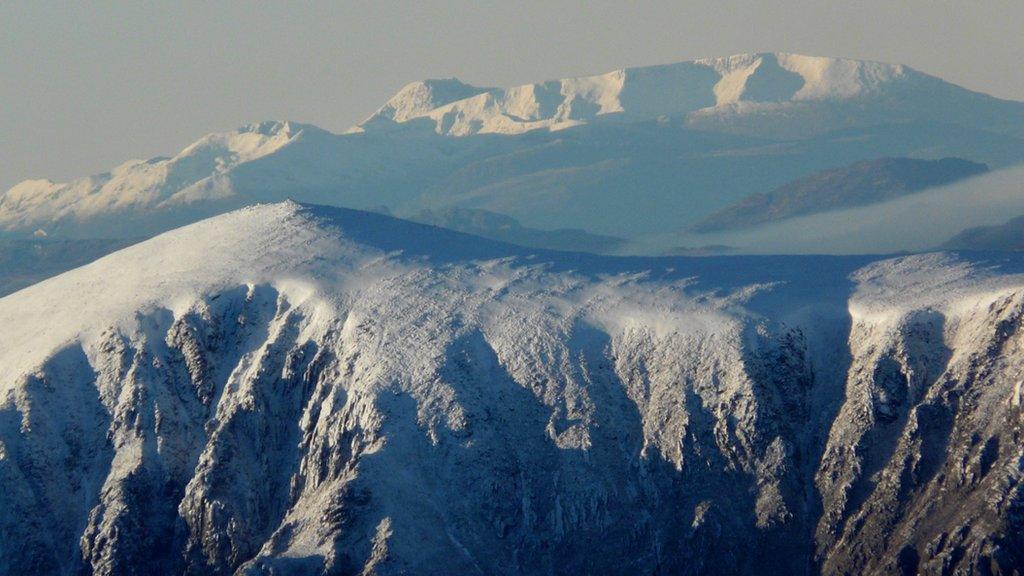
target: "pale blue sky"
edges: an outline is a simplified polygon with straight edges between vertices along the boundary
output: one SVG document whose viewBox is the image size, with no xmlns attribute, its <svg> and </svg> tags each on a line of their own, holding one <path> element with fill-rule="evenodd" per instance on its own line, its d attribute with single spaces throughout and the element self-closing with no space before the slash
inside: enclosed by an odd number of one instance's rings
<svg viewBox="0 0 1024 576">
<path fill-rule="evenodd" d="M 864 0 L 856 2 L 726 2 L 511 2 L 355 2 L 339 5 L 294 3 L 269 7 L 248 3 L 109 3 L 3 2 L 0 11 L 0 190 L 28 177 L 68 178 L 103 171 L 127 159 L 172 154 L 203 134 L 266 119 L 293 119 L 340 132 L 369 114 L 403 84 L 423 77 L 455 77 L 479 85 L 506 85 L 600 72 L 622 67 L 754 51 L 781 51 L 898 62 L 996 96 L 1024 100 L 1024 1 L 980 0 L 976 2 Z"/>
</svg>

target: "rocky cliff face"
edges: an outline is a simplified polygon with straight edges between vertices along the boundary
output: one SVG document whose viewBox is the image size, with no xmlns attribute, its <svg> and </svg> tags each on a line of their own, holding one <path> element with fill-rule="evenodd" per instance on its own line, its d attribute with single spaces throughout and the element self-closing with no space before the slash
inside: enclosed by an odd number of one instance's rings
<svg viewBox="0 0 1024 576">
<path fill-rule="evenodd" d="M 1012 573 L 1024 564 L 1021 396 L 1024 288 L 1020 259 L 975 262 L 939 255 L 875 262 L 846 258 L 619 259 L 536 253 L 371 214 L 284 204 L 247 209 L 169 233 L 0 301 L 0 573 L 185 574 L 687 574 Z"/>
</svg>

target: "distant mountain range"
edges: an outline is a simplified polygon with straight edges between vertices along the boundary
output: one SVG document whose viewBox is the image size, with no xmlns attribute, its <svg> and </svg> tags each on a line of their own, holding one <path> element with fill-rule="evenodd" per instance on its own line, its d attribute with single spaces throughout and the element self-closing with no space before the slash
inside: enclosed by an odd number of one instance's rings
<svg viewBox="0 0 1024 576">
<path fill-rule="evenodd" d="M 786 184 L 770 192 L 754 194 L 706 218 L 692 228 L 699 232 L 713 232 L 749 227 L 795 217 L 882 202 L 932 187 L 948 184 L 987 172 L 987 165 L 956 158 L 947 158 L 936 160 L 922 160 L 906 158 L 882 158 L 857 162 L 848 166 L 822 171 Z"/>
<path fill-rule="evenodd" d="M 507 88 L 481 88 L 462 83 L 456 79 L 420 81 L 408 85 L 352 132 L 382 130 L 397 124 L 423 124 L 440 134 L 459 136 L 491 133 L 518 134 L 539 129 L 558 130 L 603 120 L 634 122 L 661 118 L 684 118 L 689 126 L 771 137 L 818 134 L 854 125 L 895 119 L 951 122 L 997 132 L 1024 135 L 1020 103 L 1002 101 L 960 88 L 902 65 L 780 53 L 761 53 L 702 59 L 665 65 L 623 69 L 599 75 L 565 79 Z"/>
<path fill-rule="evenodd" d="M 61 184 L 42 179 L 22 182 L 0 196 L 0 234 L 25 237 L 41 229 L 52 237 L 143 237 L 240 206 L 289 198 L 315 203 L 366 209 L 383 205 L 397 214 L 412 215 L 421 211 L 482 210 L 510 217 L 526 228 L 541 230 L 574 229 L 601 236 L 623 238 L 656 253 L 680 245 L 672 235 L 751 195 L 766 192 L 818 172 L 884 156 L 929 159 L 959 157 L 997 169 L 1024 161 L 1024 103 L 1002 100 L 967 90 L 901 65 L 783 54 L 751 54 L 639 68 L 502 89 L 474 87 L 454 80 L 416 82 L 404 88 L 365 121 L 344 134 L 333 134 L 313 126 L 286 122 L 265 122 L 202 138 L 173 157 L 130 161 L 107 172 Z"/>
</svg>

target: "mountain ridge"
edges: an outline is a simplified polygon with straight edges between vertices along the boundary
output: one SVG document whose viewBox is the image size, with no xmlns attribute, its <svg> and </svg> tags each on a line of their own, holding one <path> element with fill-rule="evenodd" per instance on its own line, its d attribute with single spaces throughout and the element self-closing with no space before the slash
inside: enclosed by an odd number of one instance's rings
<svg viewBox="0 0 1024 576">
<path fill-rule="evenodd" d="M 54 237 L 144 237 L 245 205 L 294 198 L 306 202 L 366 209 L 382 205 L 399 214 L 424 210 L 477 209 L 508 215 L 530 228 L 568 228 L 645 243 L 654 238 L 653 253 L 678 245 L 677 240 L 661 240 L 742 197 L 829 167 L 880 156 L 966 157 L 998 168 L 1024 161 L 1024 103 L 997 101 L 896 65 L 785 55 L 757 54 L 649 67 L 575 79 L 550 82 L 509 89 L 475 88 L 455 80 L 419 82 L 403 90 L 359 133 L 336 134 L 293 122 L 268 122 L 205 136 L 171 157 L 129 162 L 102 174 L 59 183 L 44 180 L 23 182 L 0 194 L 0 234 L 25 238 L 40 229 Z M 479 113 L 517 127 L 509 135 L 483 131 Z M 464 137 L 449 137 L 434 121 L 472 128 Z M 482 106 L 460 111 L 451 106 L 472 101 Z M 530 209 L 542 198 L 548 210 Z M 502 107 L 522 108 L 508 117 Z M 567 129 L 549 130 L 564 119 Z"/>
<path fill-rule="evenodd" d="M 249 207 L 166 233 L 0 300 L 0 526 L 0 555 L 11 573 L 82 571 L 105 576 L 133 571 L 155 574 L 450 573 L 540 574 L 692 572 L 848 574 L 1008 572 L 1024 560 L 1019 524 L 1024 516 L 1019 343 L 1024 332 L 1024 260 L 1021 256 L 795 257 L 624 258 L 523 249 L 446 230 L 354 210 L 283 203 Z"/>
<path fill-rule="evenodd" d="M 761 52 L 714 58 L 703 58 L 667 64 L 623 68 L 599 75 L 575 77 L 505 88 L 474 87 L 456 79 L 413 82 L 400 90 L 386 105 L 352 130 L 376 128 L 390 120 L 399 124 L 417 120 L 433 122 L 435 132 L 455 137 L 486 133 L 515 134 L 543 128 L 553 130 L 565 129 L 608 115 L 623 114 L 634 120 L 697 114 L 699 123 L 711 121 L 725 109 L 737 114 L 751 111 L 759 105 L 775 105 L 790 102 L 841 102 L 886 95 L 901 86 L 912 87 L 922 83 L 949 86 L 968 94 L 997 99 L 954 86 L 901 64 L 783 53 Z M 434 85 L 447 88 L 437 101 L 430 97 Z M 645 93 L 656 100 L 644 101 Z"/>
</svg>

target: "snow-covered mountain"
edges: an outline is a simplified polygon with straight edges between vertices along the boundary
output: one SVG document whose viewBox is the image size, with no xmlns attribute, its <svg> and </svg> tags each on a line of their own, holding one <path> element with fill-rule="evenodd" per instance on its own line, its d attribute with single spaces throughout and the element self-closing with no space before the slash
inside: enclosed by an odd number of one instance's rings
<svg viewBox="0 0 1024 576">
<path fill-rule="evenodd" d="M 44 180 L 29 180 L 16 185 L 0 197 L 0 219 L 8 229 L 26 229 L 33 226 L 43 227 L 67 219 L 102 222 L 116 214 L 143 214 L 177 206 L 185 206 L 197 201 L 207 203 L 229 199 L 235 194 L 228 174 L 239 166 L 278 151 L 310 132 L 328 134 L 314 127 L 286 122 L 265 122 L 244 127 L 232 132 L 210 134 L 192 144 L 173 157 L 129 161 L 105 173 L 62 184 Z"/>
<path fill-rule="evenodd" d="M 246 208 L 164 234 L 0 300 L 0 573 L 402 574 L 1007 573 L 1024 564 L 1024 434 L 1020 384 L 1024 366 L 1024 258 L 933 254 L 878 261 L 860 257 L 619 258 L 529 250 L 371 213 L 286 203 Z"/>
<path fill-rule="evenodd" d="M 844 108 L 851 113 L 872 113 L 858 108 L 888 100 L 888 106 L 906 107 L 923 104 L 921 116 L 939 115 L 939 120 L 957 122 L 955 106 L 1002 105 L 1010 104 L 951 85 L 902 65 L 780 53 L 759 53 L 696 60 L 665 65 L 622 69 L 600 75 L 565 79 L 506 88 L 477 88 L 454 79 L 421 81 L 409 84 L 355 130 L 369 130 L 396 123 L 424 120 L 439 134 L 458 136 L 487 133 L 516 134 L 539 129 L 557 130 L 603 119 L 639 121 L 668 117 L 686 117 L 689 122 L 708 127 L 750 116 L 785 116 L 809 107 L 817 113 L 823 112 L 822 104 L 836 107 L 831 116 Z M 1019 106 L 1009 106 L 1019 116 L 1008 122 L 996 116 L 974 119 L 973 125 L 1024 136 Z M 819 131 L 836 118 L 820 118 L 806 127 L 792 126 L 788 130 Z M 739 131 L 755 130 L 756 126 L 734 126 Z M 958 115 L 962 117 L 977 112 L 971 109 Z"/>
<path fill-rule="evenodd" d="M 364 209 L 382 206 L 405 217 L 424 210 L 481 209 L 515 218 L 525 227 L 547 230 L 569 228 L 628 239 L 669 238 L 663 249 L 679 243 L 668 236 L 751 194 L 762 193 L 817 171 L 884 156 L 923 158 L 959 157 L 1000 168 L 1024 161 L 1024 103 L 1004 101 L 960 88 L 904 66 L 783 54 L 752 54 L 641 68 L 504 89 L 477 88 L 452 80 L 418 82 L 406 87 L 366 121 L 346 134 L 333 134 L 311 126 L 285 122 L 266 122 L 203 138 L 171 158 L 129 162 L 106 173 L 65 183 L 36 180 L 24 182 L 0 195 L 0 235 L 27 236 L 41 229 L 51 235 L 77 237 L 146 236 L 248 204 L 286 199 Z"/>
</svg>

